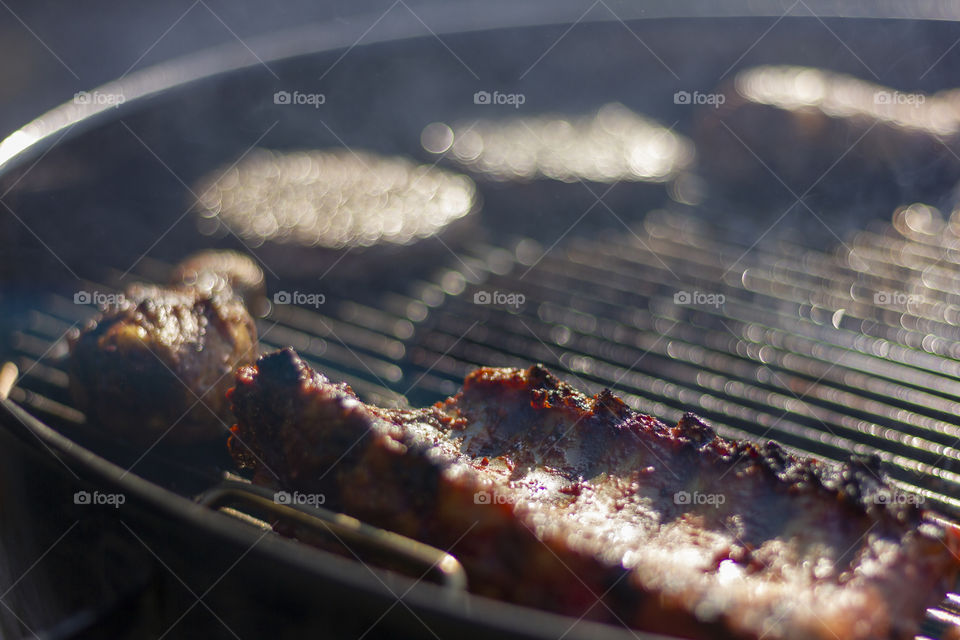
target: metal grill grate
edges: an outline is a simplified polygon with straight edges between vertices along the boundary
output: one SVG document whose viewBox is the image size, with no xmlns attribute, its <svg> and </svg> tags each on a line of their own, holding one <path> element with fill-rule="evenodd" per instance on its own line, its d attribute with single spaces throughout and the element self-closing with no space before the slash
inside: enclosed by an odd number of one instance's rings
<svg viewBox="0 0 960 640">
<path fill-rule="evenodd" d="M 258 323 L 264 349 L 290 345 L 331 378 L 348 382 L 367 401 L 384 405 L 425 404 L 455 392 L 466 373 L 477 366 L 523 366 L 542 361 L 585 391 L 613 387 L 633 407 L 672 422 L 689 409 L 706 416 L 723 436 L 776 440 L 794 449 L 841 461 L 853 453 L 877 453 L 887 464 L 892 481 L 953 515 L 960 515 L 960 383 L 960 363 L 954 360 L 960 320 L 960 300 L 949 288 L 960 271 L 949 234 L 930 235 L 888 225 L 865 231 L 830 253 L 782 237 L 749 248 L 723 239 L 710 226 L 683 214 L 654 212 L 634 235 L 609 232 L 570 238 L 542 255 L 530 240 L 517 241 L 514 251 L 478 244 L 428 280 L 408 283 L 403 291 L 359 291 L 346 296 L 330 295 L 320 308 L 277 305 Z M 71 406 L 63 367 L 63 333 L 92 315 L 92 307 L 74 304 L 68 295 L 49 294 L 36 305 L 11 340 L 23 377 L 11 396 L 49 422 L 62 425 L 82 422 L 83 416 Z M 82 286 L 107 293 L 133 280 L 162 281 L 170 265 L 147 258 L 124 280 L 119 271 L 104 271 Z M 960 598 L 951 594 L 941 607 L 930 611 L 924 633 L 935 638 L 960 621 Z M 733 265 L 726 273 L 715 265 Z"/>
</svg>

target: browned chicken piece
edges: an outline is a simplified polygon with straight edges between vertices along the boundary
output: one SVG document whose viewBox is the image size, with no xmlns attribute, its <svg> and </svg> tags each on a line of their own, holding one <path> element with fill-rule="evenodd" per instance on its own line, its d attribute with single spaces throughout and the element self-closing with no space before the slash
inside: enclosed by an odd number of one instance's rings
<svg viewBox="0 0 960 640">
<path fill-rule="evenodd" d="M 722 438 L 689 413 L 674 427 L 633 411 L 608 390 L 588 398 L 538 366 L 526 370 L 482 368 L 469 375 L 458 395 L 421 410 L 388 410 L 363 404 L 348 386 L 331 382 L 286 349 L 239 370 L 232 398 L 238 442 L 230 441 L 235 460 L 254 471 L 254 481 L 290 491 L 324 494 L 326 506 L 450 551 L 466 568 L 471 589 L 476 593 L 565 614 L 688 638 L 843 639 L 913 638 L 926 607 L 936 604 L 958 575 L 958 530 L 921 510 L 912 496 L 898 493 L 877 477 L 873 464 L 861 460 L 838 468 L 788 454 L 772 442 L 762 446 Z"/>
<path fill-rule="evenodd" d="M 225 393 L 232 384 L 236 367 L 254 362 L 257 354 L 257 337 L 254 321 L 241 300 L 228 288 L 211 291 L 183 285 L 170 287 L 135 285 L 102 309 L 102 314 L 70 338 L 69 372 L 72 395 L 92 426 L 100 428 L 122 441 L 149 445 L 161 440 L 175 444 L 210 440 L 224 435 L 231 420 Z"/>
</svg>

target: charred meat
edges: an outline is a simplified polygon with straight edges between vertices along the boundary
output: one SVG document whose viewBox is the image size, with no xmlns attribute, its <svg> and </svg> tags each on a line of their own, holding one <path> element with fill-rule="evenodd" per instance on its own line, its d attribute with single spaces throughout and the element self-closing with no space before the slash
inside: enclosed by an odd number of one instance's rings
<svg viewBox="0 0 960 640">
<path fill-rule="evenodd" d="M 758 445 L 722 439 L 691 413 L 673 427 L 633 411 L 609 391 L 588 398 L 537 365 L 527 370 L 482 368 L 469 375 L 460 394 L 420 410 L 389 410 L 363 404 L 347 385 L 333 383 L 286 349 L 240 369 L 231 398 L 237 421 L 230 449 L 240 465 L 254 470 L 254 481 L 287 490 L 325 494 L 326 506 L 450 551 L 465 565 L 473 592 L 565 614 L 690 638 L 912 638 L 926 607 L 937 603 L 957 573 L 958 532 L 891 490 L 867 460 L 836 467 L 788 454 L 775 444 Z"/>
<path fill-rule="evenodd" d="M 232 384 L 236 367 L 255 361 L 257 338 L 254 322 L 241 300 L 229 288 L 213 291 L 187 286 L 161 287 L 135 284 L 102 310 L 102 314 L 70 339 L 69 369 L 72 394 L 91 424 L 128 442 L 152 444 L 162 438 L 169 443 L 183 443 L 214 439 L 224 433 L 231 420 L 225 393 Z"/>
</svg>

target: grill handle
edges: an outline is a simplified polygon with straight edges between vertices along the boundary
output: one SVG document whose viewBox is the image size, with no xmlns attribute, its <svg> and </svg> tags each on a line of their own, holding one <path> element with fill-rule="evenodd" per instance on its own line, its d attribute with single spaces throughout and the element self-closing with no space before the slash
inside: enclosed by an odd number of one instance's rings
<svg viewBox="0 0 960 640">
<path fill-rule="evenodd" d="M 342 547 L 363 563 L 399 571 L 418 579 L 428 579 L 451 590 L 465 590 L 467 586 L 466 572 L 458 560 L 448 553 L 399 534 L 374 527 L 349 516 L 316 506 L 278 503 L 272 490 L 248 483 L 228 480 L 198 496 L 196 502 L 214 510 L 228 509 L 230 515 L 264 528 L 281 526 L 281 530 L 306 543 L 322 541 L 324 549 L 332 545 Z"/>
</svg>

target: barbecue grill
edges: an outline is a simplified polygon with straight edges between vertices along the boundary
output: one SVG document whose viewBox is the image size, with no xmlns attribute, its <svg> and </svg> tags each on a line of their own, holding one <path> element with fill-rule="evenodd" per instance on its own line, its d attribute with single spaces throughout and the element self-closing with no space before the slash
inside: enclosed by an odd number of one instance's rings
<svg viewBox="0 0 960 640">
<path fill-rule="evenodd" d="M 640 635 L 466 595 L 455 565 L 426 576 L 439 551 L 412 546 L 328 514 L 278 509 L 236 475 L 222 447 L 131 449 L 100 437 L 71 402 L 64 365 L 65 334 L 95 314 L 94 300 L 134 282 L 164 282 L 176 260 L 201 247 L 220 246 L 258 253 L 231 234 L 204 235 L 191 212 L 196 180 L 257 146 L 274 149 L 356 147 L 454 166 L 420 148 L 420 131 L 430 122 L 497 116 L 497 105 L 477 105 L 470 98 L 484 87 L 524 93 L 529 110 L 579 113 L 614 100 L 688 135 L 695 112 L 670 99 L 678 89 L 714 86 L 718 78 L 759 63 L 802 64 L 861 74 L 865 66 L 891 87 L 929 67 L 923 91 L 950 87 L 950 74 L 933 63 L 960 34 L 954 23 L 803 18 L 737 18 L 718 23 L 694 18 L 628 21 L 601 15 L 577 23 L 464 31 L 466 23 L 440 18 L 442 38 L 424 34 L 420 23 L 400 20 L 353 49 L 348 35 L 326 26 L 260 44 L 266 63 L 244 64 L 241 51 L 223 50 L 133 76 L 99 91 L 126 96 L 118 109 L 70 104 L 43 117 L 0 145 L 4 287 L 3 352 L 21 374 L 4 402 L 1 575 L 0 630 L 11 637 L 43 632 L 48 637 L 130 637 L 198 629 L 214 637 L 302 636 L 308 630 L 335 636 L 617 637 Z M 960 239 L 948 222 L 951 187 L 919 194 L 906 184 L 889 200 L 834 210 L 748 206 L 721 198 L 679 203 L 666 184 L 609 185 L 535 180 L 505 186 L 477 176 L 486 231 L 425 259 L 415 255 L 363 274 L 334 265 L 320 280 L 267 272 L 268 290 L 323 293 L 321 306 L 275 304 L 257 323 L 264 350 L 292 345 L 313 367 L 350 384 L 365 401 L 387 406 L 421 406 L 454 393 L 467 372 L 479 366 L 525 366 L 539 361 L 584 391 L 612 387 L 630 406 L 670 422 L 694 410 L 725 436 L 777 443 L 836 462 L 855 454 L 878 456 L 891 481 L 949 517 L 960 517 L 960 365 L 957 360 Z M 960 621 L 960 597 L 949 593 L 940 608 L 930 610 L 924 633 L 937 638 Z M 271 533 L 268 525 L 282 518 L 326 540 L 317 549 Z M 293 89 L 325 93 L 324 107 L 276 104 L 274 92 Z M 122 506 L 74 504 L 76 491 L 123 493 Z M 925 43 L 897 61 L 883 39 Z M 621 77 L 638 78 L 637 87 L 624 89 Z M 677 47 L 677 42 L 699 42 L 704 49 Z M 946 213 L 912 203 L 939 203 Z"/>
</svg>

